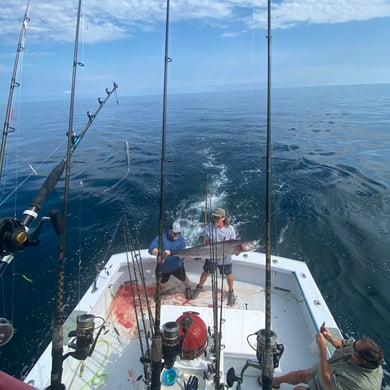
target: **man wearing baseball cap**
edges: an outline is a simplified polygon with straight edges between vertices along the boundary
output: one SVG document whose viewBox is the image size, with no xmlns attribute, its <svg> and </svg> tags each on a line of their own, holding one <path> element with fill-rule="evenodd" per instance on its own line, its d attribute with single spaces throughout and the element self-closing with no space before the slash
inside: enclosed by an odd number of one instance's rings
<svg viewBox="0 0 390 390">
<path fill-rule="evenodd" d="M 204 233 L 204 243 L 207 244 L 225 241 L 228 240 L 236 239 L 236 232 L 234 227 L 230 224 L 230 220 L 226 214 L 225 209 L 221 208 L 216 208 L 212 214 L 212 223 L 206 226 Z M 223 256 L 213 260 L 206 259 L 200 279 L 198 284 L 192 295 L 193 300 L 197 298 L 202 290 L 203 286 L 207 279 L 209 274 L 213 268 L 213 263 L 216 263 L 221 275 L 225 275 L 228 285 L 229 290 L 228 293 L 228 305 L 232 306 L 237 301 L 233 291 L 234 277 L 232 271 L 232 256 Z"/>
<path fill-rule="evenodd" d="M 163 230 L 162 243 L 162 249 L 164 252 L 165 257 L 161 267 L 162 277 L 161 282 L 163 285 L 168 282 L 171 275 L 174 276 L 182 282 L 185 287 L 185 295 L 187 299 L 192 299 L 192 293 L 189 281 L 185 270 L 183 261 L 178 256 L 174 256 L 174 252 L 186 248 L 186 242 L 184 238 L 181 234 L 181 226 L 179 222 L 175 221 L 170 225 L 168 230 Z M 157 235 L 151 244 L 148 250 L 149 254 L 154 255 L 158 255 L 158 244 L 159 236 Z"/>
</svg>

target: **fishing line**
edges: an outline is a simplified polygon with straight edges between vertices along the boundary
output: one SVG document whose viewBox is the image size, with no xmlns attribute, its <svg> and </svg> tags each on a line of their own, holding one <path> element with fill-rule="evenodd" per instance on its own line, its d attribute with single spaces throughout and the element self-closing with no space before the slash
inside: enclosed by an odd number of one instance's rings
<svg viewBox="0 0 390 390">
<path fill-rule="evenodd" d="M 246 196 L 251 193 L 250 179 L 249 175 L 253 175 L 255 180 L 257 170 L 255 165 L 251 170 L 250 163 L 250 153 L 253 149 L 253 142 L 250 141 L 250 135 L 253 128 L 254 130 L 254 114 L 260 109 L 260 104 L 255 104 L 256 99 L 251 99 L 248 108 L 249 119 L 247 123 L 248 129 L 246 140 L 246 152 L 245 167 L 246 173 L 243 177 L 244 181 L 243 192 Z M 255 60 L 255 35 L 254 18 L 255 2 L 252 1 L 250 28 L 251 35 L 250 36 L 250 59 L 249 63 L 251 66 L 251 84 L 255 86 L 257 72 Z M 254 213 L 250 213 L 250 207 L 244 207 L 244 214 L 243 229 L 240 229 L 240 236 L 244 239 L 248 239 L 248 228 L 251 223 L 250 219 Z M 260 193 L 260 191 L 256 191 L 256 195 Z M 254 207 L 256 207 L 256 200 L 254 203 Z"/>
<path fill-rule="evenodd" d="M 36 175 L 40 167 L 49 160 L 54 153 L 60 148 L 62 148 L 65 142 L 64 140 L 63 142 L 58 145 L 38 166 L 36 169 L 33 169 L 30 162 L 29 166 L 33 171 L 21 182 L 16 186 L 14 188 L 0 203 L 0 207 L 1 206 L 12 196 L 18 191 L 20 187 L 26 183 L 32 176 Z"/>
<path fill-rule="evenodd" d="M 82 185 L 80 184 L 78 188 L 78 230 L 77 228 L 78 236 L 78 248 L 77 252 L 78 260 L 78 301 L 77 299 L 78 305 L 81 301 L 81 298 L 82 294 L 81 290 L 82 280 L 82 274 L 81 270 L 82 260 L 82 237 L 81 226 L 83 226 L 83 218 L 82 220 L 83 212 L 83 197 L 81 187 L 82 189 Z M 82 182 L 80 178 L 79 180 L 80 183 Z M 80 177 L 80 174 L 78 174 L 78 177 Z"/>
<path fill-rule="evenodd" d="M 20 31 L 18 43 L 15 58 L 11 80 L 10 85 L 6 111 L 1 145 L 0 154 L 0 180 L 2 176 L 2 174 L 4 157 L 5 153 L 6 143 L 7 137 L 9 132 L 13 132 L 15 129 L 9 126 L 10 117 L 13 112 L 12 105 L 14 91 L 15 87 L 20 87 L 20 82 L 16 82 L 17 74 L 20 73 L 19 68 L 19 60 L 20 54 L 24 52 L 25 35 L 27 30 L 27 25 L 30 19 L 28 15 L 30 6 L 30 0 L 28 0 L 23 20 L 22 26 Z"/>
<path fill-rule="evenodd" d="M 127 170 L 124 176 L 116 183 L 112 186 L 105 189 L 104 192 L 106 192 L 110 191 L 120 184 L 128 175 L 130 171 L 130 158 L 129 145 L 127 139 L 125 142 L 125 151 L 127 163 Z"/>
<path fill-rule="evenodd" d="M 209 175 L 207 173 L 206 178 L 206 182 L 205 197 L 205 201 L 204 218 L 204 229 L 207 225 L 208 215 L 208 177 Z"/>
</svg>

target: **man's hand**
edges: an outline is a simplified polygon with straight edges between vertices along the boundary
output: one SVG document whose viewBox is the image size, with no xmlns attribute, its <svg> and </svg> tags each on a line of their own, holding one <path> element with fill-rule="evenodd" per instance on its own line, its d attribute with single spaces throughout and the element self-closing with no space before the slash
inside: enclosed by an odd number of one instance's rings
<svg viewBox="0 0 390 390">
<path fill-rule="evenodd" d="M 325 322 L 320 328 L 320 332 L 324 337 L 327 341 L 329 341 L 331 337 L 331 334 L 329 330 L 325 325 Z"/>
<path fill-rule="evenodd" d="M 330 342 L 335 348 L 339 348 L 343 345 L 343 341 L 332 336 L 331 332 L 329 330 L 325 325 L 325 323 L 323 323 L 323 324 L 320 328 L 320 332 L 326 340 Z"/>
<path fill-rule="evenodd" d="M 235 246 L 233 250 L 234 251 L 234 255 L 237 255 L 241 253 L 242 251 L 242 245 L 240 244 L 236 246 Z"/>
<path fill-rule="evenodd" d="M 323 333 L 321 331 L 317 333 L 316 337 L 316 341 L 318 346 L 320 350 L 323 349 L 325 350 L 326 348 L 326 339 Z"/>
</svg>

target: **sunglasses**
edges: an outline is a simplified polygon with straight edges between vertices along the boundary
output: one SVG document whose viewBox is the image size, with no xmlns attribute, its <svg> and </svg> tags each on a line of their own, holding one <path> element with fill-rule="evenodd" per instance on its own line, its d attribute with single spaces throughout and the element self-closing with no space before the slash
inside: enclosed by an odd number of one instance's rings
<svg viewBox="0 0 390 390">
<path fill-rule="evenodd" d="M 180 236 L 181 234 L 181 232 L 176 233 L 171 230 L 172 235 L 175 236 Z"/>
</svg>

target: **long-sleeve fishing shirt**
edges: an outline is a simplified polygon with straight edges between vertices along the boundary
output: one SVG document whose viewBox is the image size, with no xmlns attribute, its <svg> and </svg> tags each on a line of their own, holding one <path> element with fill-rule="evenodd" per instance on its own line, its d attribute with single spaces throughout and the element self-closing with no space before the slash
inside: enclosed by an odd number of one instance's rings
<svg viewBox="0 0 390 390">
<path fill-rule="evenodd" d="M 162 237 L 162 251 L 169 250 L 173 255 L 177 251 L 186 248 L 186 241 L 182 235 L 179 236 L 177 240 L 172 240 L 169 236 L 167 230 L 164 230 Z M 170 255 L 165 258 L 162 264 L 161 271 L 163 273 L 170 273 L 174 272 L 179 269 L 183 265 L 183 261 L 177 256 Z M 158 248 L 158 244 L 159 236 L 156 236 L 149 247 L 148 251 L 151 255 L 154 248 Z"/>
</svg>

